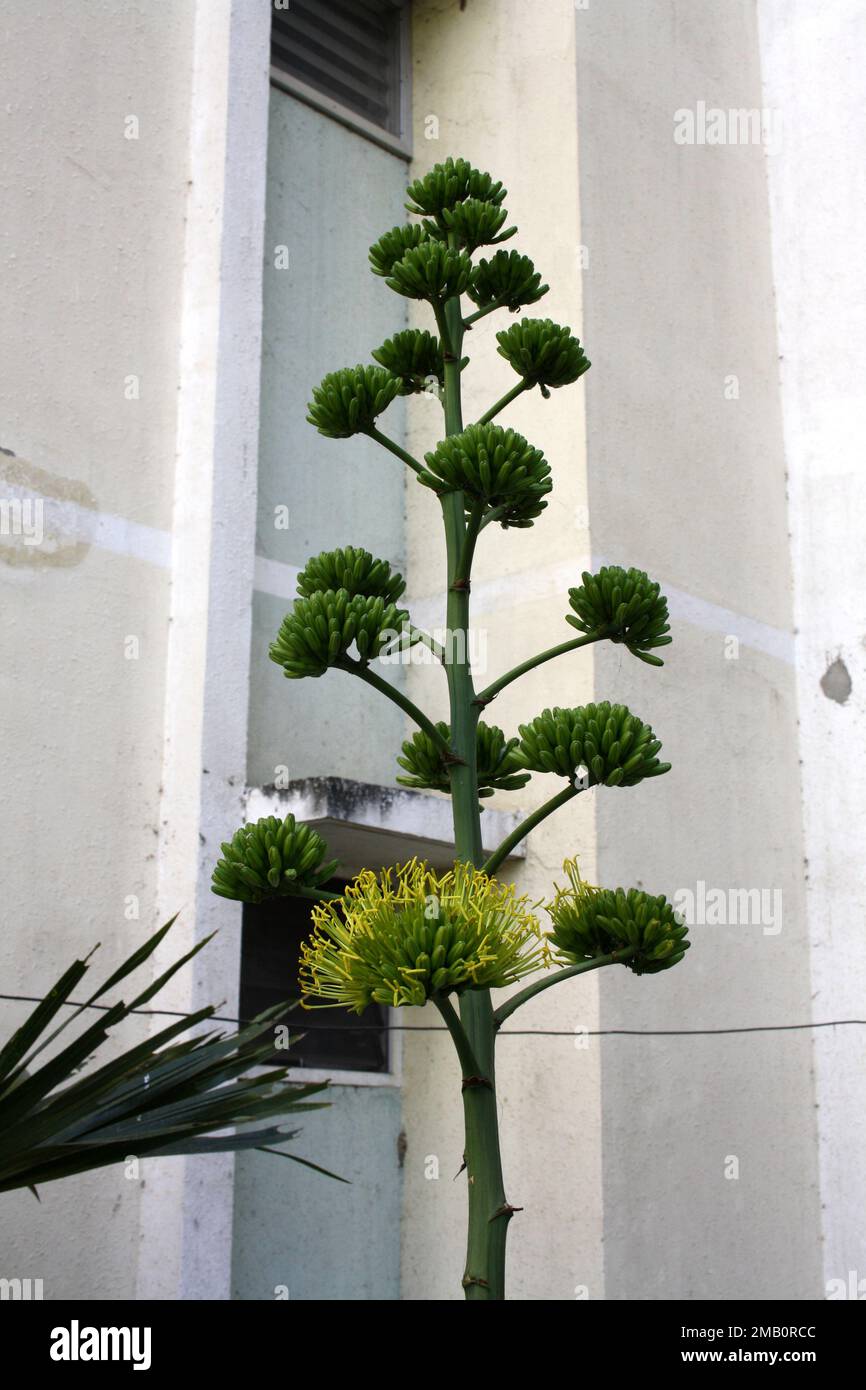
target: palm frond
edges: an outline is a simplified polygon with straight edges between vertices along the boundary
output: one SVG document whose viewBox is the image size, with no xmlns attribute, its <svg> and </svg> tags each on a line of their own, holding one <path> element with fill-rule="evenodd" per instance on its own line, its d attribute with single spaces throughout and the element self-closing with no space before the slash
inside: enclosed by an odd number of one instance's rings
<svg viewBox="0 0 866 1390">
<path fill-rule="evenodd" d="M 147 962 L 172 926 L 175 918 L 159 929 L 82 1003 L 72 1003 L 71 996 L 90 968 L 91 955 L 74 962 L 0 1050 L 0 1192 L 27 1187 L 36 1193 L 36 1185 L 136 1158 L 204 1154 L 258 1148 L 281 1155 L 340 1181 L 346 1181 L 306 1159 L 269 1147 L 293 1139 L 299 1131 L 282 1125 L 302 1112 L 325 1108 L 328 1102 L 310 1099 L 327 1089 L 327 1082 L 300 1085 L 289 1080 L 287 1067 L 250 1074 L 273 1056 L 274 1027 L 294 1005 L 287 1003 L 266 1010 L 237 1032 L 213 1031 L 180 1038 L 216 1013 L 212 1006 L 176 1020 L 95 1070 L 89 1065 L 114 1029 L 153 997 L 211 938 L 203 939 L 127 1003 L 96 1006 L 97 1001 Z M 97 1006 L 101 1014 L 48 1059 L 35 1065 L 37 1057 L 69 1027 Z M 61 1009 L 70 1013 L 49 1032 Z"/>
</svg>

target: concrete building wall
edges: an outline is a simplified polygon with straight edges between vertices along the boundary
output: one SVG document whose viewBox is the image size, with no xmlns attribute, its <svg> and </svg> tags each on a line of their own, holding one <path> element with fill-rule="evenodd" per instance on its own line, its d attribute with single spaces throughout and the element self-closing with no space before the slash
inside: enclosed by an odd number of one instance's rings
<svg viewBox="0 0 866 1390">
<path fill-rule="evenodd" d="M 0 581 L 8 626 L 3 666 L 4 752 L 3 842 L 6 925 L 0 947 L 2 991 L 41 995 L 70 963 L 102 941 L 92 970 L 106 976 L 155 927 L 170 554 L 179 363 L 177 306 L 182 280 L 187 189 L 193 4 L 183 0 L 168 7 L 100 0 L 81 8 L 50 0 L 36 10 L 13 2 L 2 5 L 3 201 L 4 312 L 0 332 L 0 496 L 43 502 L 43 544 L 30 546 L 14 535 L 0 535 Z M 2 1197 L 3 1274 L 44 1278 L 45 1297 L 132 1297 L 140 1185 L 111 1170 L 45 1188 L 39 1206 L 28 1192 Z M 31 1006 L 2 1004 L 3 1032 L 21 1022 Z"/>
<path fill-rule="evenodd" d="M 232 1297 L 238 1299 L 309 1301 L 388 1301 L 400 1299 L 400 1235 L 399 1218 L 400 1170 L 396 1138 L 401 1124 L 401 1094 L 396 1086 L 336 1086 L 330 1096 L 331 1109 L 304 1116 L 303 1134 L 291 1144 L 292 1151 L 339 1174 L 352 1185 L 343 1185 L 270 1154 L 252 1153 L 237 1156 L 236 1170 Z"/>
<path fill-rule="evenodd" d="M 864 680 L 866 676 L 863 445 L 866 428 L 862 365 L 866 344 L 866 310 L 860 266 L 866 216 L 863 151 L 865 138 L 860 57 L 866 42 L 866 13 L 852 0 L 818 11 L 798 0 L 785 4 L 762 0 L 758 7 L 764 104 L 781 113 L 781 136 L 767 154 L 785 452 L 789 483 L 805 843 L 806 901 L 810 923 L 812 1010 L 814 1021 L 862 1017 L 866 985 L 866 906 L 860 842 L 866 811 Z M 860 1027 L 817 1029 L 812 1038 L 816 1084 L 825 1289 L 835 1297 L 866 1274 L 866 1111 L 860 1101 L 866 1065 L 866 1032 Z"/>
<path fill-rule="evenodd" d="M 584 292 L 586 337 L 594 364 L 587 380 L 589 498 L 594 557 L 637 565 L 674 591 L 674 641 L 660 674 L 602 648 L 596 670 L 596 694 L 623 699 L 652 723 L 674 768 L 661 782 L 597 800 L 599 876 L 604 883 L 643 883 L 670 896 L 680 888 L 763 889 L 779 892 L 779 919 L 695 924 L 691 955 L 671 976 L 643 980 L 603 971 L 600 1016 L 605 1028 L 718 1028 L 808 1021 L 810 1011 L 808 941 L 803 888 L 792 595 L 765 148 L 756 142 L 676 143 L 677 112 L 690 108 L 759 110 L 763 105 L 755 7 L 740 3 L 701 11 L 665 0 L 635 8 L 615 1 L 577 16 L 582 234 L 590 252 Z M 805 1033 L 688 1039 L 609 1038 L 602 1046 L 606 1297 L 811 1298 L 821 1295 L 814 1092 L 810 1036 Z M 665 1189 L 672 1200 L 654 1201 L 649 1193 Z"/>
<path fill-rule="evenodd" d="M 3 6 L 5 316 L 0 331 L 0 501 L 44 503 L 43 543 L 4 528 L 0 567 L 12 632 L 3 669 L 7 931 L 0 946 L 1 991 L 37 994 L 98 939 L 104 972 L 180 905 L 172 957 L 217 925 L 222 933 L 162 1002 L 178 1009 L 237 997 L 240 910 L 207 892 L 217 844 L 243 815 L 245 783 L 326 773 L 389 781 L 403 725 L 391 708 L 337 675 L 294 690 L 264 656 L 307 554 L 349 540 L 406 562 L 413 616 L 427 627 L 444 622 L 444 550 L 435 500 L 370 447 L 322 440 L 302 421 L 309 388 L 329 369 L 358 360 L 402 323 L 403 303 L 365 272 L 366 245 L 400 217 L 403 182 L 453 152 L 503 178 L 519 238 L 552 290 L 532 313 L 572 325 L 594 363 L 579 387 L 521 398 L 504 417 L 547 452 L 556 482 L 547 512 L 530 531 L 483 534 L 473 589 L 479 672 L 490 677 L 566 636 L 567 589 L 590 563 L 639 564 L 661 581 L 672 602 L 675 642 L 660 673 L 608 649 L 570 655 L 510 687 L 487 713 L 509 733 L 547 704 L 622 699 L 656 727 L 675 770 L 644 788 L 586 795 L 534 834 L 515 881 L 534 898 L 547 894 L 566 853 L 596 882 L 775 892 L 765 921 L 694 926 L 691 955 L 669 978 L 602 972 L 547 994 L 510 1022 L 562 1036 L 501 1038 L 498 1066 L 507 1194 L 524 1211 L 511 1223 L 511 1298 L 822 1298 L 828 1280 L 864 1272 L 862 1036 L 854 1029 L 689 1038 L 612 1037 L 576 1048 L 574 1030 L 744 1027 L 861 1016 L 865 960 L 857 830 L 863 819 L 860 438 L 861 297 L 848 273 L 862 246 L 862 109 L 855 83 L 863 20 L 853 2 L 824 11 L 768 0 L 699 8 L 682 0 L 576 5 L 570 0 L 417 0 L 413 5 L 415 159 L 411 168 L 283 96 L 271 105 L 271 151 L 283 150 L 266 215 L 269 9 L 240 0 L 46 2 L 36 11 Z M 407 1037 L 402 1089 L 339 1088 L 333 1109 L 305 1124 L 304 1151 L 334 1167 L 351 1144 L 356 1186 L 338 1192 L 262 1156 L 148 1164 L 141 1183 L 109 1171 L 1 1202 L 4 1276 L 44 1279 L 46 1297 L 269 1297 L 283 1283 L 292 1298 L 398 1296 L 410 1299 L 459 1297 L 465 1211 L 458 1067 L 442 1034 Z M 678 115 L 699 107 L 770 114 L 764 142 L 677 143 Z M 467 421 L 513 382 L 494 345 L 505 314 L 468 335 Z M 434 402 L 421 396 L 407 410 L 408 444 L 418 455 L 442 433 Z M 406 672 L 410 694 L 439 718 L 447 711 L 442 673 L 425 666 Z M 407 1138 L 400 1233 L 389 1172 L 399 1125 Z M 528 810 L 556 789 L 541 777 L 493 805 Z M 357 730 L 348 761 L 323 767 L 335 726 Z M 332 1282 L 348 1222 L 358 1261 Z M 348 223 L 346 167 L 363 195 Z M 363 1215 L 390 1213 L 364 1247 Z M 4 1030 L 22 1019 L 26 1006 L 3 1003 Z M 289 244 L 290 271 L 273 267 L 275 244 Z M 274 506 L 289 505 L 289 531 L 273 527 Z"/>
<path fill-rule="evenodd" d="M 595 364 L 585 380 L 588 454 L 583 451 L 582 389 L 549 403 L 523 397 L 507 419 L 548 450 L 557 484 L 549 510 L 529 534 L 485 539 L 472 604 L 499 669 L 558 638 L 557 601 L 587 562 L 638 564 L 661 581 L 671 600 L 675 639 L 665 671 L 653 673 L 610 648 L 515 687 L 490 712 L 507 730 L 545 703 L 620 698 L 655 726 L 675 769 L 663 782 L 582 800 L 565 828 L 552 821 L 535 835 L 517 881 L 534 894 L 546 890 L 563 852 L 579 850 L 585 872 L 600 882 L 644 885 L 671 895 L 681 889 L 764 890 L 767 917 L 694 927 L 692 956 L 669 978 L 637 980 L 620 970 L 546 997 L 524 1015 L 527 1026 L 682 1028 L 778 1025 L 811 1017 L 810 972 L 804 890 L 793 597 L 775 304 L 766 142 L 717 146 L 675 142 L 677 113 L 698 103 L 762 114 L 764 99 L 756 11 L 747 3 L 699 17 L 684 5 L 580 7 L 550 3 L 532 10 L 478 3 L 460 15 L 448 4 L 421 5 L 416 11 L 416 162 L 420 170 L 448 153 L 464 153 L 505 180 L 520 240 L 554 288 L 538 312 L 573 324 Z M 508 1195 L 529 1207 L 512 1225 L 513 1295 L 559 1297 L 569 1276 L 593 1297 L 821 1297 L 823 1288 L 812 1043 L 806 1032 L 702 1039 L 609 1039 L 575 1061 L 570 1044 L 537 1039 L 500 1044 Z M 450 1269 L 459 1268 L 463 1193 L 442 1193 L 409 1165 L 404 1224 L 404 1296 L 419 1296 L 430 1280 L 427 1253 L 446 1212 Z M 418 1038 L 408 1046 L 407 1129 L 421 1127 L 421 1154 L 461 1142 L 459 1108 L 447 1085 L 428 1095 L 436 1042 Z M 429 506 L 409 483 L 410 573 L 423 617 L 441 612 L 441 556 L 430 544 Z M 851 1192 L 859 1161 L 849 1140 L 835 1160 L 829 1136 L 842 1137 L 857 1060 L 850 1050 L 824 1143 L 829 1172 Z M 467 420 L 481 410 L 471 371 L 489 372 L 491 399 L 507 384 L 499 362 L 472 337 Z M 554 1162 L 540 1175 L 523 1172 L 517 1125 L 527 1134 L 549 1133 Z M 566 1089 L 589 1159 L 568 1143 L 570 1122 L 551 1121 L 543 1102 Z M 527 1181 L 559 1239 L 552 1251 L 534 1246 Z M 647 1168 L 676 1176 L 676 1203 L 644 1199 Z M 553 1172 L 567 1183 L 580 1173 L 582 1202 L 563 1219 Z M 421 400 L 410 421 L 415 454 L 428 444 L 430 423 Z M 522 1095 L 540 1083 L 533 1048 L 544 1050 L 539 1108 Z M 838 64 L 853 48 L 844 24 L 835 42 Z M 604 1213 L 604 1279 L 600 1275 L 601 1232 L 592 1219 L 599 1203 Z M 840 497 L 826 524 L 857 512 Z M 439 119 L 439 142 L 420 143 L 433 115 Z M 422 1102 L 413 1100 L 413 1077 L 429 1084 Z M 482 33 L 486 81 L 476 80 Z M 413 672 L 415 698 L 430 683 Z M 567 440 L 550 427 L 566 420 Z"/>
</svg>

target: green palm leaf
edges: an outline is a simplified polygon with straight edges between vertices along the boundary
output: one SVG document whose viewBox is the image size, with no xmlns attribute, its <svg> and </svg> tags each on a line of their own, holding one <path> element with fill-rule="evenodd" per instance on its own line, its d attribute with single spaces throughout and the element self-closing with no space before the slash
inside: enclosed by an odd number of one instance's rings
<svg viewBox="0 0 866 1390">
<path fill-rule="evenodd" d="M 272 1057 L 274 1027 L 293 1005 L 281 1004 L 262 1013 L 236 1033 L 213 1032 L 180 1038 L 215 1014 L 212 1006 L 175 1021 L 95 1070 L 89 1064 L 113 1029 L 154 996 L 211 938 L 200 941 L 132 1000 L 101 1007 L 101 1015 L 49 1059 L 34 1066 L 40 1053 L 100 998 L 147 962 L 174 922 L 173 918 L 132 954 L 84 1003 L 71 1003 L 70 996 L 89 970 L 90 957 L 74 962 L 0 1050 L 0 1192 L 44 1183 L 137 1157 L 204 1154 L 257 1148 L 276 1153 L 340 1181 L 347 1181 L 303 1158 L 268 1146 L 284 1144 L 300 1132 L 283 1128 L 285 1122 L 306 1111 L 324 1108 L 328 1102 L 310 1099 L 326 1089 L 328 1082 L 299 1085 L 288 1080 L 287 1067 L 249 1075 Z M 71 1012 L 52 1032 L 48 1030 L 63 1007 Z M 220 1132 L 239 1126 L 254 1126 L 232 1134 Z"/>
</svg>

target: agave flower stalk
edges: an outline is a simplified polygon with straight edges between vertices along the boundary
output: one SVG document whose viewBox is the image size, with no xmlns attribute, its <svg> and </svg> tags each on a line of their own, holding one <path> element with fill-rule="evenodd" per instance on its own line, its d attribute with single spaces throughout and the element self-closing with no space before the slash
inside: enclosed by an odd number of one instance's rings
<svg viewBox="0 0 866 1390">
<path fill-rule="evenodd" d="M 514 249 L 475 259 L 477 252 L 512 236 L 501 182 L 451 157 L 409 187 L 407 210 L 422 221 L 389 230 L 370 250 L 370 267 L 392 291 L 429 305 L 434 330 L 404 330 L 372 353 L 378 365 L 331 372 L 313 392 L 309 420 L 329 438 L 367 434 L 405 464 L 442 510 L 449 651 L 412 626 L 398 604 L 405 586 L 387 563 L 353 547 L 314 557 L 300 576 L 298 598 L 270 652 L 289 678 L 320 677 L 332 667 L 355 675 L 400 706 L 418 728 L 398 759 L 403 785 L 450 792 L 454 827 L 454 868 L 441 876 L 414 862 L 378 876 L 365 870 L 336 902 L 326 888 L 327 850 L 291 824 L 261 823 L 236 833 L 214 873 L 215 891 L 252 902 L 295 892 L 316 900 L 313 935 L 302 953 L 301 980 L 307 1006 L 435 1005 L 455 1043 L 464 1115 L 469 1227 L 462 1287 L 469 1302 L 504 1299 L 507 1231 L 516 1208 L 507 1201 L 501 1164 L 495 1070 L 496 1031 L 517 1008 L 550 986 L 616 963 L 642 974 L 657 974 L 682 960 L 689 942 L 668 901 L 634 889 L 607 890 L 583 883 L 573 860 L 566 863 L 567 881 L 544 907 L 554 929 L 542 934 L 535 909 L 494 877 L 512 848 L 556 811 L 593 786 L 605 795 L 669 771 L 653 729 L 620 703 L 545 709 L 510 735 L 479 717 L 500 691 L 537 666 L 601 640 L 618 643 L 651 667 L 663 664 L 653 650 L 670 642 L 666 599 L 643 571 L 614 565 L 575 577 L 565 620 L 579 634 L 534 655 L 476 692 L 469 658 L 471 569 L 480 535 L 495 522 L 503 529 L 531 527 L 543 515 L 555 478 L 541 451 L 497 419 L 520 394 L 538 389 L 543 398 L 577 381 L 591 366 L 577 337 L 548 319 L 522 319 L 497 335 L 500 354 L 517 375 L 514 386 L 474 422 L 464 423 L 461 386 L 467 333 L 494 312 L 515 312 L 542 299 L 548 288 L 530 259 Z M 396 621 L 438 656 L 448 690 L 449 720 L 436 722 L 370 667 Z M 442 406 L 442 429 L 421 462 L 379 429 L 378 418 L 396 396 L 424 390 L 432 382 Z M 559 778 L 558 789 L 484 860 L 479 797 L 521 790 L 532 773 Z M 490 993 L 545 969 L 494 1010 Z"/>
</svg>

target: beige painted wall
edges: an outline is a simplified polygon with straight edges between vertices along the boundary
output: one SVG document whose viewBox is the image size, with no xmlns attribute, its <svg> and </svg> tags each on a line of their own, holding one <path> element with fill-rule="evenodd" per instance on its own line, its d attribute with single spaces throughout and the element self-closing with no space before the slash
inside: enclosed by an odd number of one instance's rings
<svg viewBox="0 0 866 1390">
<path fill-rule="evenodd" d="M 507 691 L 489 714 L 508 731 L 546 704 L 618 698 L 654 725 L 675 768 L 668 778 L 626 792 L 595 792 L 533 834 L 518 883 L 533 895 L 546 892 L 564 854 L 578 851 L 589 878 L 673 893 L 697 885 L 780 891 L 783 915 L 779 934 L 752 925 L 694 926 L 691 957 L 668 977 L 637 979 L 619 968 L 550 993 L 518 1016 L 525 1027 L 694 1029 L 809 1020 L 809 955 L 804 913 L 791 585 L 765 160 L 762 147 L 694 148 L 674 144 L 674 112 L 702 98 L 711 106 L 762 107 L 754 7 L 736 3 L 697 21 L 693 6 L 666 0 L 646 5 L 496 4 L 475 0 L 465 10 L 444 1 L 415 7 L 416 168 L 459 153 L 504 179 L 519 239 L 553 289 L 531 314 L 571 324 L 595 365 L 582 384 L 544 403 L 536 393 L 510 408 L 506 420 L 544 448 L 555 472 L 551 506 L 530 532 L 484 536 L 473 587 L 474 620 L 486 630 L 492 672 L 564 638 L 565 593 L 589 560 L 639 565 L 661 580 L 671 599 L 675 641 L 664 671 L 652 671 L 612 648 L 549 666 Z M 820 1298 L 820 1230 L 810 1038 L 805 1033 L 708 1039 L 610 1038 L 581 1052 L 569 1038 L 501 1041 L 499 1086 L 509 1200 L 526 1207 L 510 1228 L 512 1297 L 570 1299 L 581 1284 L 592 1298 Z M 454 1075 L 445 1085 L 432 1064 L 445 1045 L 420 1035 L 407 1046 L 406 1125 L 415 1165 L 406 1176 L 403 1295 L 453 1296 L 461 1252 L 460 1113 Z M 442 557 L 434 505 L 408 484 L 410 589 L 441 622 Z M 510 384 L 489 320 L 469 338 L 467 421 Z M 414 453 L 429 447 L 435 406 L 422 399 L 413 408 Z M 554 788 L 538 777 L 532 788 L 501 800 L 530 806 Z M 424 1181 L 422 1155 L 439 1154 L 441 1181 Z M 730 374 L 738 376 L 739 397 L 724 398 Z M 416 698 L 432 677 L 413 672 Z"/>
<path fill-rule="evenodd" d="M 762 105 L 753 4 L 741 0 L 698 17 L 689 0 L 574 5 L 571 0 L 416 0 L 414 31 L 415 173 L 454 152 L 503 178 L 520 238 L 553 290 L 532 313 L 571 324 L 595 363 L 580 387 L 518 401 L 506 418 L 548 453 L 556 484 L 546 515 L 529 532 L 484 534 L 478 557 L 473 614 L 486 640 L 490 676 L 565 636 L 565 592 L 590 558 L 645 564 L 672 593 L 677 644 L 661 674 L 611 652 L 570 656 L 507 691 L 489 713 L 509 732 L 545 705 L 617 695 L 654 723 L 676 767 L 668 779 L 638 790 L 583 798 L 533 838 L 517 881 L 532 896 L 546 893 L 564 854 L 578 852 L 588 876 L 672 891 L 695 884 L 780 888 L 785 919 L 778 936 L 736 927 L 698 928 L 689 960 L 668 979 L 636 980 L 619 970 L 550 993 L 518 1017 L 525 1028 L 706 1027 L 809 1018 L 809 967 L 804 915 L 789 557 L 765 162 L 760 148 L 676 148 L 672 113 L 701 99 L 727 107 Z M 173 907 L 182 883 L 205 902 L 200 919 L 227 927 L 213 973 L 199 972 L 181 1004 L 235 985 L 237 912 L 206 897 L 206 863 L 241 801 L 247 669 L 232 657 L 249 646 L 243 511 L 254 527 L 254 471 L 233 464 L 254 459 L 256 349 L 219 373 L 206 350 L 210 319 L 187 323 L 185 378 L 191 392 L 179 437 L 198 445 L 175 472 L 182 305 L 195 309 L 198 274 L 209 314 L 222 313 L 214 264 L 194 256 L 183 300 L 184 218 L 191 210 L 236 294 L 224 312 L 234 342 L 256 343 L 256 167 L 248 149 L 264 148 L 260 117 L 236 110 L 227 123 L 242 148 L 221 162 L 202 87 L 194 164 L 212 177 L 198 201 L 188 190 L 194 3 L 44 3 L 36 14 L 5 0 L 3 145 L 5 309 L 0 336 L 0 495 L 45 497 L 47 546 L 0 535 L 0 574 L 13 627 L 0 682 L 7 717 L 4 892 L 12 929 L 0 941 L 0 990 L 35 994 L 99 938 L 106 969 L 153 924 L 159 892 Z M 578 1051 L 572 1037 L 503 1039 L 499 1051 L 507 1193 L 524 1211 L 511 1223 L 512 1298 L 569 1298 L 822 1296 L 814 1096 L 806 1034 L 714 1040 L 616 1039 Z M 403 1297 L 459 1297 L 464 1219 L 457 1065 L 441 1036 L 406 1039 Z M 44 1278 L 46 1296 L 131 1297 L 141 1188 L 104 1173 L 0 1203 L 3 1276 Z M 144 1213 L 149 1246 L 138 1292 L 220 1292 L 231 1216 L 231 1166 L 201 1171 L 193 1202 L 180 1169 Z M 214 533 L 223 617 L 191 652 L 174 640 L 175 668 L 190 680 L 192 725 L 208 724 L 205 746 L 184 746 L 184 711 L 170 707 L 169 733 L 181 748 L 168 801 L 163 796 L 169 600 L 168 542 L 178 495 L 197 548 L 186 547 L 174 609 L 199 636 L 212 595 L 197 573 L 211 542 L 197 479 L 210 488 L 212 456 L 197 427 L 200 406 L 222 452 L 215 510 L 235 523 Z M 411 480 L 407 486 L 408 574 L 416 613 L 441 624 L 444 556 L 436 503 Z M 468 420 L 512 382 L 488 320 L 469 337 Z M 242 204 L 222 257 L 219 168 L 232 159 L 251 179 L 233 184 L 232 219 Z M 418 454 L 439 436 L 435 405 L 412 401 L 410 446 Z M 197 55 L 219 91 L 228 85 L 225 27 Z M 412 694 L 443 716 L 446 695 L 435 671 L 411 669 Z M 527 809 L 553 789 L 542 779 L 494 804 Z M 267 84 L 243 73 L 234 88 L 238 104 L 264 102 Z M 197 768 L 218 769 L 204 813 Z M 846 1132 L 843 1099 L 836 1095 L 832 1134 Z M 4 1029 L 23 1017 L 24 1006 L 1 1005 Z M 739 376 L 740 398 L 724 400 L 724 376 Z M 725 659 L 724 637 L 740 637 L 739 659 Z M 124 918 L 127 896 L 139 897 L 139 922 Z M 424 1178 L 426 1156 L 439 1158 L 439 1181 Z M 723 1178 L 728 1156 L 740 1159 L 740 1179 Z M 125 638 L 140 639 L 138 660 L 124 659 Z M 123 138 L 128 116 L 139 118 L 138 140 Z M 128 376 L 139 377 L 139 400 L 125 398 Z M 179 810 L 161 841 L 160 815 Z M 818 643 L 827 615 L 811 614 Z"/>
<path fill-rule="evenodd" d="M 861 366 L 866 348 L 866 299 L 861 292 L 860 251 L 866 229 L 863 151 L 866 127 L 858 58 L 866 42 L 866 10 L 854 0 L 819 9 L 801 0 L 758 0 L 763 102 L 782 113 L 782 138 L 768 154 L 774 280 L 794 577 L 799 730 L 811 968 L 811 1009 L 815 1021 L 861 1017 L 866 988 L 866 882 L 863 875 L 862 828 L 866 814 L 866 653 L 862 617 L 866 603 L 866 557 L 862 543 L 865 503 L 862 459 L 866 412 Z M 866 1113 L 861 1098 L 866 1064 L 866 1028 L 819 1028 L 813 1033 L 825 1287 L 834 1299 L 862 1280 L 866 1263 Z"/>
<path fill-rule="evenodd" d="M 45 542 L 28 548 L 19 537 L 0 537 L 0 576 L 9 623 L 1 680 L 4 714 L 4 900 L 7 926 L 0 944 L 0 990 L 42 993 L 73 959 L 103 941 L 94 970 L 106 973 L 154 926 L 168 606 L 167 535 L 172 513 L 178 373 L 178 305 L 185 234 L 192 0 L 160 6 L 104 0 L 78 7 L 50 0 L 36 9 L 3 3 L 3 193 L 4 311 L 0 335 L 1 453 L 0 497 L 13 488 L 45 497 Z M 38 1207 L 29 1193 L 4 1196 L 0 1205 L 3 1276 L 43 1278 L 45 1297 L 131 1297 L 140 1187 L 113 1170 L 45 1188 Z M 24 1019 L 26 1005 L 2 1004 L 3 1031 Z M 96 545 L 88 541 L 97 512 L 109 514 Z M 138 897 L 139 921 L 125 918 L 128 894 Z M 127 376 L 139 380 L 139 399 L 126 399 Z M 125 659 L 128 637 L 139 642 L 138 659 Z M 58 499 L 82 509 L 55 513 Z M 52 543 L 59 525 L 67 539 Z"/>
<path fill-rule="evenodd" d="M 594 556 L 648 569 L 674 598 L 674 639 L 663 672 L 652 672 L 608 649 L 598 653 L 597 692 L 614 691 L 654 724 L 674 769 L 659 783 L 597 800 L 599 874 L 606 883 L 643 881 L 655 892 L 692 887 L 778 891 L 781 920 L 695 924 L 690 957 L 668 976 L 644 980 L 603 972 L 601 1018 L 605 1028 L 723 1028 L 810 1021 L 809 953 L 804 898 L 791 578 L 765 151 L 760 143 L 677 144 L 674 114 L 703 100 L 708 108 L 760 110 L 764 102 L 753 4 L 702 7 L 666 0 L 640 5 L 615 0 L 577 15 L 582 238 L 590 251 L 584 294 L 586 335 L 594 366 L 587 379 L 589 494 Z M 602 1070 L 606 1297 L 611 1298 L 816 1298 L 822 1294 L 811 1037 L 808 1032 L 704 1038 L 606 1039 Z"/>
</svg>

